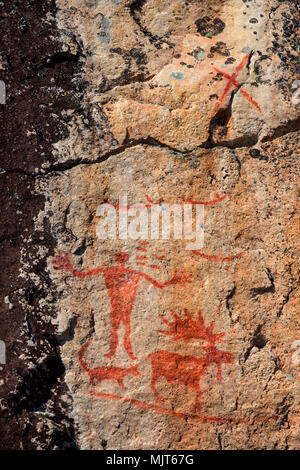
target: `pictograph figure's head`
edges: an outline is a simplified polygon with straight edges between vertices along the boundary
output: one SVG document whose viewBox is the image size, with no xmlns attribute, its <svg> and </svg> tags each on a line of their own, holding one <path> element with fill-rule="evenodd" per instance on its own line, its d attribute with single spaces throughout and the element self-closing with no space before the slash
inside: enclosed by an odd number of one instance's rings
<svg viewBox="0 0 300 470">
<path fill-rule="evenodd" d="M 129 258 L 129 255 L 125 252 L 118 252 L 118 254 L 117 252 L 115 256 L 116 262 L 117 262 L 121 264 L 125 264 L 126 260 L 127 262 Z"/>
</svg>

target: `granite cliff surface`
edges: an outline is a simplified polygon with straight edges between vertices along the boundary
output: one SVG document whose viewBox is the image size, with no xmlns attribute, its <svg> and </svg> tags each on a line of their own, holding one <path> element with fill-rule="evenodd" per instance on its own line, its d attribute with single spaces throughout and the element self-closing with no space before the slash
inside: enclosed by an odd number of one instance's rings
<svg viewBox="0 0 300 470">
<path fill-rule="evenodd" d="M 1 241 L 2 270 L 1 337 L 6 346 L 6 364 L 0 366 L 2 448 L 29 449 L 299 449 L 300 416 L 299 231 L 299 44 L 299 5 L 297 1 L 261 0 L 168 1 L 160 0 L 62 0 L 37 2 L 0 2 L 6 33 L 2 36 L 0 74 L 7 87 L 7 103 L 1 106 L 3 127 L 1 194 L 3 211 Z M 187 231 L 181 236 L 167 236 L 150 231 L 154 211 L 166 213 L 171 205 L 180 219 L 182 210 L 199 211 L 205 243 L 190 249 Z M 109 214 L 110 238 L 99 237 L 104 210 Z M 128 217 L 127 237 L 113 230 L 124 214 Z M 143 223 L 137 224 L 142 211 Z"/>
</svg>

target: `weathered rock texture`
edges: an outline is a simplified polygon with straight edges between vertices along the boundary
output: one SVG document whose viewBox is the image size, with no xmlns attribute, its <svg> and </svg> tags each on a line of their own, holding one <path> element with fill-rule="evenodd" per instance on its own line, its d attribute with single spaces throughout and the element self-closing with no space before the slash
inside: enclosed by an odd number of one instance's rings
<svg viewBox="0 0 300 470">
<path fill-rule="evenodd" d="M 2 47 L 1 73 L 9 88 L 8 102 L 2 110 L 5 122 L 3 189 L 3 290 L 1 339 L 7 343 L 7 364 L 2 367 L 3 448 L 160 449 L 300 449 L 300 337 L 297 259 L 299 255 L 299 215 L 297 211 L 297 184 L 299 177 L 299 49 L 297 43 L 300 10 L 297 1 L 261 0 L 168 1 L 158 0 L 57 0 L 32 10 L 30 2 L 12 2 L 6 1 L 4 19 L 13 23 Z M 118 197 L 127 195 L 128 204 L 147 204 L 147 208 L 186 203 L 204 207 L 204 246 L 199 250 L 186 250 L 186 240 L 101 240 L 97 237 L 98 207 L 107 202 L 121 214 Z"/>
</svg>

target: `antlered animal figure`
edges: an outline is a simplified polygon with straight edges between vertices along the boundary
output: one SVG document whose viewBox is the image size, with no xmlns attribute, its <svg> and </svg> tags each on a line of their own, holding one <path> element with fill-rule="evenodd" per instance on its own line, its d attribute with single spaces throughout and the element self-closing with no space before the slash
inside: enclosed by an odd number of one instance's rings
<svg viewBox="0 0 300 470">
<path fill-rule="evenodd" d="M 182 319 L 177 315 L 171 312 L 174 318 L 173 324 L 162 318 L 162 319 L 171 329 L 167 331 L 161 331 L 161 333 L 170 335 L 177 340 L 181 338 L 185 341 L 191 338 L 205 339 L 209 344 L 202 347 L 206 354 L 202 357 L 186 356 L 175 353 L 162 350 L 152 353 L 147 357 L 151 357 L 152 374 L 151 387 L 160 404 L 164 399 L 157 393 L 156 384 L 159 378 L 163 377 L 170 383 L 180 383 L 197 392 L 194 408 L 195 413 L 201 406 L 201 396 L 200 379 L 208 367 L 212 364 L 217 364 L 218 371 L 217 376 L 218 381 L 222 381 L 221 369 L 222 363 L 233 363 L 233 357 L 231 353 L 226 351 L 216 350 L 215 342 L 226 342 L 221 339 L 225 333 L 213 334 L 214 325 L 213 321 L 209 327 L 205 327 L 203 318 L 200 311 L 198 314 L 198 321 L 194 321 L 189 312 L 185 311 L 186 315 L 185 319 Z"/>
</svg>

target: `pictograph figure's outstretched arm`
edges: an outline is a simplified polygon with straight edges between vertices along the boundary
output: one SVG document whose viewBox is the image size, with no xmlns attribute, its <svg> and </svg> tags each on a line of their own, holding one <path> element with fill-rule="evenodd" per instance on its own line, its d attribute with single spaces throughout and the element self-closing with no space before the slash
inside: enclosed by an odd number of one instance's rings
<svg viewBox="0 0 300 470">
<path fill-rule="evenodd" d="M 170 285 L 176 284 L 180 284 L 183 285 L 190 282 L 190 275 L 186 274 L 184 269 L 181 273 L 174 272 L 173 276 L 170 280 L 163 283 L 160 282 L 153 279 L 148 275 L 144 273 L 139 274 L 150 282 L 156 287 L 161 289 Z"/>
<path fill-rule="evenodd" d="M 97 268 L 87 271 L 81 272 L 76 270 L 72 265 L 70 261 L 69 254 L 62 254 L 59 249 L 58 251 L 57 249 L 57 254 L 52 262 L 52 263 L 56 269 L 64 270 L 68 271 L 75 276 L 81 279 L 90 276 L 98 274 L 102 272 L 104 272 L 105 268 Z"/>
</svg>

